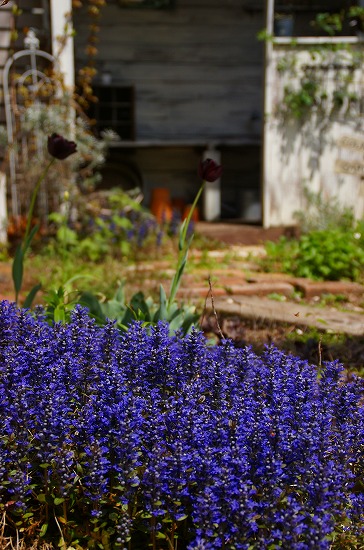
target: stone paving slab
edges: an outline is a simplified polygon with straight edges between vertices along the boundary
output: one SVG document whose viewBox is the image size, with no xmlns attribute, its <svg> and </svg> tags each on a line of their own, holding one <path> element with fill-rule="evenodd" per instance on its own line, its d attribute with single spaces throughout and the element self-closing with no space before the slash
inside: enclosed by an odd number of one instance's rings
<svg viewBox="0 0 364 550">
<path fill-rule="evenodd" d="M 217 312 L 222 313 L 235 314 L 246 318 L 255 319 L 262 319 L 268 321 L 282 322 L 313 327 L 323 330 L 359 336 L 364 335 L 364 315 L 359 313 L 349 312 L 342 312 L 335 309 L 327 308 L 319 308 L 312 306 L 287 302 L 278 302 L 264 297 L 250 296 L 235 296 L 231 297 L 218 297 L 214 298 L 214 305 Z M 211 305 L 207 302 L 208 310 Z"/>
</svg>

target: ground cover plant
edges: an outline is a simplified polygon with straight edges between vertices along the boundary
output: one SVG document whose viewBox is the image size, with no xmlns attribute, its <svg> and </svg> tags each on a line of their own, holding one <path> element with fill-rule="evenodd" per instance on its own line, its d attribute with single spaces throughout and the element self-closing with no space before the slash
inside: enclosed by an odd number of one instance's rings
<svg viewBox="0 0 364 550">
<path fill-rule="evenodd" d="M 295 213 L 301 235 L 293 240 L 283 237 L 277 242 L 266 242 L 267 257 L 262 261 L 263 267 L 269 271 L 275 269 L 301 277 L 325 280 L 334 280 L 347 279 L 360 282 L 364 280 L 364 220 L 355 220 L 352 209 L 342 206 L 336 198 L 328 199 L 323 197 L 320 193 L 316 194 L 305 188 L 303 192 L 305 203 L 305 209 Z"/>
<path fill-rule="evenodd" d="M 91 296 L 101 309 L 102 318 L 72 301 L 65 303 L 65 287 L 53 293 L 46 309 L 36 308 L 33 312 L 4 301 L 0 305 L 0 510 L 2 514 L 1 545 L 46 546 L 50 548 L 152 550 L 255 549 L 290 548 L 299 550 L 357 548 L 364 544 L 363 444 L 364 434 L 363 380 L 353 376 L 344 380 L 337 362 L 314 365 L 269 347 L 259 357 L 249 348 L 239 348 L 224 339 L 219 346 L 209 345 L 200 332 L 184 325 L 186 310 L 175 301 L 193 237 L 188 230 L 192 213 L 205 184 L 221 176 L 221 167 L 209 159 L 200 164 L 199 174 L 203 181 L 189 215 L 179 229 L 177 264 L 168 295 L 161 284 L 158 303 L 145 301 L 141 293 L 133 296 L 129 309 L 134 314 L 125 320 L 126 301 L 121 293 L 108 303 Z M 13 261 L 13 278 L 17 301 L 22 287 L 24 260 L 38 227 L 31 230 L 32 214 L 41 179 L 34 189 L 25 235 Z M 76 145 L 55 134 L 48 141 L 49 154 L 60 161 L 73 153 Z"/>
<path fill-rule="evenodd" d="M 6 519 L 5 537 L 18 533 L 30 544 L 39 538 L 64 548 L 125 548 L 232 549 L 285 548 L 300 549 L 359 548 L 363 542 L 363 443 L 364 431 L 363 384 L 361 378 L 344 385 L 340 380 L 340 366 L 334 362 L 324 364 L 319 374 L 315 366 L 270 347 L 259 357 L 248 348 L 238 349 L 226 340 L 221 346 L 208 347 L 201 333 L 170 337 L 167 323 L 148 329 L 136 322 L 123 334 L 111 323 L 99 328 L 81 308 L 74 309 L 70 323 L 50 326 L 39 312 L 35 315 L 3 301 L 0 306 L 0 329 L 1 507 Z"/>
<path fill-rule="evenodd" d="M 340 227 L 309 231 L 301 235 L 298 239 L 290 239 L 283 237 L 277 242 L 266 242 L 267 257 L 260 263 L 267 270 L 279 270 L 300 277 L 306 277 L 319 280 L 339 280 L 344 279 L 361 282 L 364 280 L 364 221 L 359 221 L 350 229 Z"/>
</svg>

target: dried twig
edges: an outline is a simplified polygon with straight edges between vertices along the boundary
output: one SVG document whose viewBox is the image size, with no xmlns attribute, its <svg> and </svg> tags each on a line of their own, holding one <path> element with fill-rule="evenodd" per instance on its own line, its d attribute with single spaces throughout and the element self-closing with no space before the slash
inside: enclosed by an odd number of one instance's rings
<svg viewBox="0 0 364 550">
<path fill-rule="evenodd" d="M 321 370 L 322 366 L 322 337 L 320 337 L 318 345 L 319 362 L 319 367 Z"/>
<path fill-rule="evenodd" d="M 224 340 L 224 336 L 219 323 L 218 318 L 217 312 L 215 308 L 214 302 L 214 298 L 213 294 L 211 278 L 209 274 L 208 280 L 209 286 L 209 294 L 211 298 L 211 305 L 213 313 L 215 317 L 217 329 L 218 332 L 220 337 Z"/>
</svg>

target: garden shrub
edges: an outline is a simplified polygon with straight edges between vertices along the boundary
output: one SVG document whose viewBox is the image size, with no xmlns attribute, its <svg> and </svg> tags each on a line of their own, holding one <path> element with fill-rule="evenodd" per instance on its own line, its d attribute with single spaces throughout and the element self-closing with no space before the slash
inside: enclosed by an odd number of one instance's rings
<svg viewBox="0 0 364 550">
<path fill-rule="evenodd" d="M 130 258 L 137 257 L 138 251 L 160 247 L 164 235 L 170 228 L 165 225 L 160 225 L 145 207 L 140 204 L 141 195 L 134 197 L 135 192 L 127 192 L 116 188 L 109 191 L 103 191 L 78 197 L 77 203 L 68 205 L 65 213 L 56 212 L 48 216 L 53 225 L 55 239 L 50 240 L 47 251 L 49 253 L 62 253 L 63 255 L 78 256 L 87 260 L 96 261 L 102 260 L 106 255 L 112 255 L 118 257 L 128 256 Z M 74 218 L 74 211 L 78 213 Z"/>
<path fill-rule="evenodd" d="M 301 237 L 297 255 L 294 259 L 293 270 L 296 275 L 302 277 L 310 277 L 314 279 L 323 279 L 336 280 L 343 279 L 358 280 L 363 273 L 364 259 L 364 249 L 355 237 L 355 231 L 332 230 L 322 231 L 314 231 Z"/>
<path fill-rule="evenodd" d="M 6 536 L 14 535 L 17 528 L 28 542 L 38 538 L 72 548 L 153 549 L 176 548 L 180 550 L 289 548 L 293 550 L 343 548 L 342 537 L 354 536 L 364 509 L 362 488 L 364 416 L 361 379 L 343 385 L 340 379 L 341 367 L 333 361 L 318 369 L 304 361 L 270 347 L 259 357 L 248 348 L 238 350 L 227 340 L 220 346 L 208 347 L 201 333 L 194 331 L 186 337 L 168 337 L 168 324 L 159 324 L 148 331 L 138 322 L 122 335 L 112 323 L 99 328 L 83 309 L 76 307 L 68 324 L 47 325 L 39 311 L 35 316 L 4 301 L 0 305 L 0 506 L 6 520 Z M 334 532 L 340 541 L 333 545 Z"/>
</svg>

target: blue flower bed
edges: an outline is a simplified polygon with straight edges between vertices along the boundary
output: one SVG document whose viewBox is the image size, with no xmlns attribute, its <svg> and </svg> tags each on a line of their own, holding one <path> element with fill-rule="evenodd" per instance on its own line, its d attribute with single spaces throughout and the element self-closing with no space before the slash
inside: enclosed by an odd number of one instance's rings
<svg viewBox="0 0 364 550">
<path fill-rule="evenodd" d="M 82 309 L 75 309 L 70 324 L 50 326 L 42 319 L 3 301 L 0 305 L 0 511 L 6 515 L 6 534 L 11 537 L 19 528 L 26 541 L 41 536 L 57 545 L 62 540 L 76 548 L 174 549 L 189 549 L 331 549 L 334 530 L 353 534 L 362 527 L 363 495 L 360 479 L 364 468 L 364 430 L 363 387 L 361 379 L 343 385 L 340 380 L 340 366 L 336 363 L 325 364 L 320 373 L 306 362 L 270 347 L 261 357 L 248 349 L 237 349 L 229 342 L 210 348 L 200 333 L 170 339 L 167 324 L 146 331 L 138 322 L 121 335 L 111 323 L 99 328 Z"/>
</svg>

